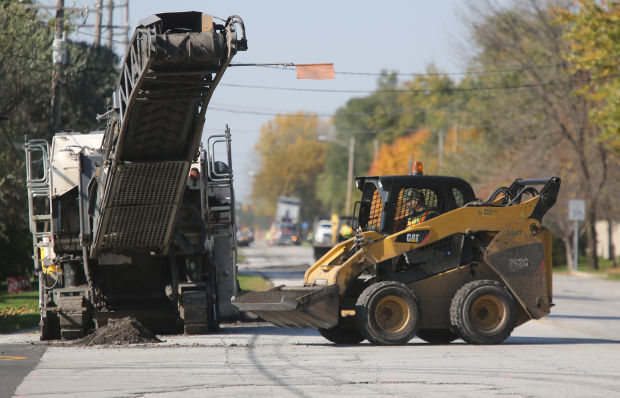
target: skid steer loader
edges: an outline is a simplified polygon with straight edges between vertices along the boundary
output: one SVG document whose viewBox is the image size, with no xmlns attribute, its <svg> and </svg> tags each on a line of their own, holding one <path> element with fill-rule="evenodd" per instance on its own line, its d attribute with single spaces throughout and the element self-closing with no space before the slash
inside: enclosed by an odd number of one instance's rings
<svg viewBox="0 0 620 398">
<path fill-rule="evenodd" d="M 356 236 L 335 246 L 306 271 L 303 287 L 280 286 L 264 292 L 252 292 L 235 299 L 232 303 L 242 311 L 250 311 L 275 325 L 287 327 L 315 327 L 327 339 L 337 344 L 357 344 L 366 339 L 377 345 L 402 345 L 416 336 L 432 344 L 446 344 L 458 338 L 474 344 L 498 344 L 505 340 L 515 327 L 531 319 L 538 319 L 548 314 L 552 305 L 551 262 L 551 233 L 540 224 L 543 216 L 555 203 L 560 187 L 560 179 L 556 177 L 545 179 L 517 179 L 509 186 L 496 189 L 486 201 L 476 200 L 472 187 L 462 178 L 426 175 L 358 177 L 355 182 L 363 195 L 354 212 Z M 410 205 L 412 196 L 422 197 L 424 210 L 417 214 Z"/>
</svg>

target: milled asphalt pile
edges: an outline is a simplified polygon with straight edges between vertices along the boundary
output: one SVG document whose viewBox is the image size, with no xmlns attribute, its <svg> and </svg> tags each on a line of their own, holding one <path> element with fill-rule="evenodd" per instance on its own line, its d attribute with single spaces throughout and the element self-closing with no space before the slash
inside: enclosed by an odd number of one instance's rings
<svg viewBox="0 0 620 398">
<path fill-rule="evenodd" d="M 130 344 L 155 343 L 163 341 L 159 339 L 137 320 L 132 317 L 126 317 L 118 319 L 110 319 L 106 326 L 99 328 L 92 334 L 75 341 L 74 345 L 84 346 L 103 345 L 125 345 Z"/>
</svg>

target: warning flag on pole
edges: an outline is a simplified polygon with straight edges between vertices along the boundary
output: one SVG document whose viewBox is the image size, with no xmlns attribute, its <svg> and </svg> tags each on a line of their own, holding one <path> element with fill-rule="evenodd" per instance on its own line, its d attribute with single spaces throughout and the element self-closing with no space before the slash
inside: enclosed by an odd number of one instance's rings
<svg viewBox="0 0 620 398">
<path fill-rule="evenodd" d="M 322 79 L 335 79 L 334 63 L 324 63 L 322 64 L 296 64 L 297 79 L 313 79 L 317 80 Z"/>
</svg>

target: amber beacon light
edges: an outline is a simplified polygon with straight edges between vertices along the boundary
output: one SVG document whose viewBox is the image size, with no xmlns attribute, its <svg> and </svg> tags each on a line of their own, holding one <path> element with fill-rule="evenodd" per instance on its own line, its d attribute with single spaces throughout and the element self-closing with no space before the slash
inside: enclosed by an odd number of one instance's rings
<svg viewBox="0 0 620 398">
<path fill-rule="evenodd" d="M 423 175 L 423 167 L 422 162 L 418 161 L 413 161 L 411 170 L 411 174 L 416 175 Z"/>
</svg>

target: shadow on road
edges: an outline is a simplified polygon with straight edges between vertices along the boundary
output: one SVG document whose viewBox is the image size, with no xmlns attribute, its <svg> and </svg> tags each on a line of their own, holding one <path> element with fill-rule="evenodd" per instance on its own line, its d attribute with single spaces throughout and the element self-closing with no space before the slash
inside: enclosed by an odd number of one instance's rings
<svg viewBox="0 0 620 398">
<path fill-rule="evenodd" d="M 577 315 L 558 315 L 550 314 L 552 315 L 547 315 L 546 318 L 570 319 L 574 319 L 595 320 L 620 320 L 620 316 L 599 316 Z"/>
<path fill-rule="evenodd" d="M 288 382 L 291 379 L 285 376 L 277 375 L 269 364 L 261 360 L 254 349 L 256 342 L 256 335 L 252 340 L 250 347 L 252 347 L 248 352 L 249 361 L 253 364 L 255 368 L 276 385 L 284 388 L 288 391 L 287 395 L 304 398 L 308 398 L 312 396 L 307 394 L 302 389 Z M 299 329 L 303 331 L 307 329 Z M 296 383 L 300 382 L 297 379 Z"/>
<path fill-rule="evenodd" d="M 245 326 L 223 327 L 216 334 L 234 335 L 241 334 L 263 335 L 280 336 L 278 335 L 299 336 L 314 336 L 318 335 L 318 330 L 311 328 L 282 328 L 275 326 L 262 325 L 258 326 Z"/>
<path fill-rule="evenodd" d="M 502 344 L 505 345 L 564 345 L 587 344 L 620 344 L 620 340 L 601 339 L 583 338 L 572 338 L 550 337 L 511 337 Z"/>
</svg>

